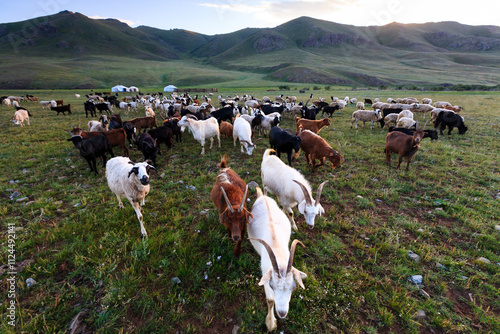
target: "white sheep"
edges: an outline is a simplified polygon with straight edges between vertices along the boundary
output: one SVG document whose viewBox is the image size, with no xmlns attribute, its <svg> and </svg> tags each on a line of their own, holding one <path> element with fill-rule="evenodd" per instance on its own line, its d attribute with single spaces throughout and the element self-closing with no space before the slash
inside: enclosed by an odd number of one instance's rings
<svg viewBox="0 0 500 334">
<path fill-rule="evenodd" d="M 257 198 L 252 207 L 252 213 L 247 226 L 248 235 L 253 247 L 260 256 L 260 261 L 262 277 L 258 286 L 264 286 L 268 310 L 265 322 L 268 331 L 276 330 L 277 322 L 274 312 L 274 307 L 279 318 L 285 318 L 289 310 L 289 304 L 292 293 L 297 284 L 304 289 L 303 279 L 308 278 L 305 273 L 293 267 L 293 260 L 296 247 L 298 243 L 304 246 L 299 240 L 295 239 L 292 243 L 289 250 L 288 245 L 290 240 L 291 232 L 290 223 L 285 214 L 279 208 L 276 202 L 270 197 L 263 195 L 261 189 L 257 187 Z"/>
<path fill-rule="evenodd" d="M 98 121 L 92 120 L 87 123 L 88 131 L 104 132 L 108 131 L 108 129 L 109 123 L 106 115 L 101 115 Z"/>
<path fill-rule="evenodd" d="M 409 110 L 402 110 L 398 115 L 397 120 L 401 119 L 401 118 L 405 117 L 409 118 L 414 119 L 414 113 Z"/>
<path fill-rule="evenodd" d="M 75 92 L 75 97 L 78 98 L 82 97 L 79 95 L 81 94 L 76 94 Z"/>
<path fill-rule="evenodd" d="M 234 120 L 233 129 L 233 136 L 234 146 L 236 146 L 236 141 L 239 140 L 241 147 L 241 153 L 245 153 L 245 150 L 248 155 L 252 155 L 255 145 L 252 141 L 251 136 L 252 136 L 251 123 L 242 117 L 238 117 Z"/>
<path fill-rule="evenodd" d="M 51 104 L 52 105 L 51 101 L 40 101 L 40 103 L 42 107 L 42 109 L 49 108 L 50 108 Z"/>
<path fill-rule="evenodd" d="M 10 98 L 5 98 L 4 100 L 3 98 L 3 102 L 6 106 L 10 107 L 12 104 L 12 102 Z"/>
<path fill-rule="evenodd" d="M 364 102 L 360 101 L 356 103 L 356 106 L 357 110 L 365 110 L 365 106 Z"/>
<path fill-rule="evenodd" d="M 144 204 L 146 195 L 150 192 L 149 177 L 149 172 L 156 169 L 147 162 L 138 163 L 134 163 L 127 157 L 116 157 L 109 159 L 106 165 L 106 178 L 110 189 L 117 197 L 120 209 L 124 207 L 120 197 L 125 197 L 133 207 L 139 221 L 143 238 L 148 236 L 143 224 L 143 217 L 141 213 L 141 208 Z"/>
<path fill-rule="evenodd" d="M 397 127 L 410 128 L 414 127 L 415 126 L 417 122 L 412 118 L 406 117 L 401 117 L 397 122 Z"/>
<path fill-rule="evenodd" d="M 345 104 L 347 105 L 348 104 L 350 100 L 348 96 L 347 95 L 344 99 Z"/>
<path fill-rule="evenodd" d="M 318 188 L 315 201 L 312 196 L 312 189 L 309 183 L 300 172 L 286 164 L 275 155 L 270 155 L 274 150 L 270 149 L 266 149 L 261 166 L 261 174 L 264 190 L 276 195 L 285 212 L 288 215 L 294 230 L 298 230 L 295 223 L 292 208 L 298 205 L 299 212 L 303 215 L 308 226 L 312 228 L 314 225 L 315 217 L 324 213 L 324 210 L 320 203 L 322 189 L 327 181 L 323 181 Z"/>
<path fill-rule="evenodd" d="M 412 103 L 412 108 L 410 110 L 413 112 L 419 112 L 423 113 L 425 119 L 426 112 L 430 112 L 435 109 L 432 105 L 428 104 L 424 104 L 414 103 L 413 105 Z"/>
<path fill-rule="evenodd" d="M 205 154 L 205 149 L 204 147 L 206 139 L 210 139 L 210 150 L 213 146 L 213 137 L 216 136 L 218 140 L 218 147 L 221 148 L 220 139 L 220 134 L 219 125 L 217 119 L 213 117 L 211 117 L 205 120 L 197 120 L 195 116 L 189 115 L 184 115 L 178 123 L 178 126 L 181 127 L 182 133 L 185 129 L 187 127 L 193 135 L 194 139 L 198 141 L 202 147 L 201 155 Z"/>
<path fill-rule="evenodd" d="M 378 109 L 374 111 L 368 110 L 358 110 L 352 113 L 351 129 L 354 122 L 356 130 L 358 121 L 362 121 L 363 122 L 363 126 L 365 126 L 365 122 L 371 122 L 371 129 L 373 130 L 374 126 L 374 122 L 375 122 L 382 118 L 381 114 L 380 109 Z"/>
<path fill-rule="evenodd" d="M 357 104 L 357 98 L 351 98 L 350 101 L 351 104 Z"/>
<path fill-rule="evenodd" d="M 422 104 L 427 104 L 432 105 L 432 99 L 428 98 L 423 98 L 422 100 Z"/>
<path fill-rule="evenodd" d="M 21 127 L 24 127 L 24 122 L 26 121 L 28 126 L 29 124 L 30 126 L 29 118 L 29 114 L 27 110 L 23 109 L 18 109 L 14 114 L 14 116 L 12 120 L 15 125 L 21 125 Z"/>
<path fill-rule="evenodd" d="M 390 126 L 391 123 L 395 123 L 393 124 L 396 125 L 398 118 L 398 114 L 394 113 L 390 114 L 389 114 L 384 117 L 384 129 L 386 126 Z"/>
</svg>

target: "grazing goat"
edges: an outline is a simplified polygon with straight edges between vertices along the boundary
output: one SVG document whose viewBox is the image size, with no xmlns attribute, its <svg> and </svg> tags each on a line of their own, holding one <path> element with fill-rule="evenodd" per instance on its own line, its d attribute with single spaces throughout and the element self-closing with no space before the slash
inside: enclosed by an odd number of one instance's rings
<svg viewBox="0 0 500 334">
<path fill-rule="evenodd" d="M 447 106 L 451 106 L 451 103 L 450 103 L 446 101 L 438 101 L 433 104 L 433 106 L 436 108 L 445 108 Z"/>
<path fill-rule="evenodd" d="M 102 102 L 104 103 L 99 103 L 95 104 L 95 108 L 102 114 L 104 110 L 110 117 L 112 113 L 113 112 L 111 108 L 111 104 L 108 102 Z"/>
<path fill-rule="evenodd" d="M 172 147 L 173 143 L 173 134 L 172 130 L 169 126 L 165 125 L 162 125 L 162 126 L 152 129 L 151 128 L 148 132 L 156 141 L 157 146 L 158 150 L 158 154 L 161 154 L 160 149 L 160 144 L 163 143 L 167 146 L 168 150 Z"/>
<path fill-rule="evenodd" d="M 154 167 L 157 167 L 156 161 L 157 155 L 158 150 L 156 141 L 149 133 L 143 132 L 135 139 L 135 143 L 139 149 L 143 154 L 145 160 L 151 160 Z"/>
<path fill-rule="evenodd" d="M 402 117 L 398 119 L 397 123 L 397 127 L 401 127 L 410 129 L 411 128 L 415 127 L 416 123 L 417 123 L 413 118 L 407 117 Z"/>
<path fill-rule="evenodd" d="M 298 230 L 294 220 L 292 208 L 298 205 L 299 212 L 304 215 L 307 225 L 312 228 L 314 226 L 314 222 L 316 215 L 324 213 L 324 210 L 320 203 L 320 199 L 323 186 L 327 181 L 323 182 L 318 188 L 316 202 L 312 197 L 312 191 L 309 183 L 299 171 L 287 165 L 274 155 L 269 154 L 275 150 L 267 149 L 264 154 L 261 166 L 261 174 L 264 190 L 269 192 L 277 196 L 285 212 L 288 215 L 294 230 Z"/>
<path fill-rule="evenodd" d="M 456 105 L 447 105 L 443 108 L 445 109 L 453 111 L 456 113 L 458 113 L 464 109 L 460 106 Z"/>
<path fill-rule="evenodd" d="M 221 170 L 218 175 L 210 194 L 210 198 L 218 209 L 220 223 L 224 225 L 231 240 L 236 243 L 233 252 L 236 257 L 239 257 L 241 250 L 241 246 L 246 230 L 247 223 L 252 214 L 247 210 L 246 203 L 248 188 L 246 184 L 238 175 L 235 171 L 227 167 L 227 159 L 225 155 L 221 160 L 220 165 Z"/>
<path fill-rule="evenodd" d="M 150 129 L 158 127 L 157 126 L 157 124 L 156 117 L 138 117 L 127 121 L 131 123 L 132 123 L 134 127 L 135 127 L 137 132 L 140 132 L 142 130 Z"/>
<path fill-rule="evenodd" d="M 382 117 L 377 121 L 381 124 L 381 128 L 384 128 L 386 124 L 385 118 L 389 115 L 391 115 L 396 114 L 396 121 L 397 119 L 397 113 L 398 114 L 403 110 L 400 108 L 385 108 L 380 110 L 382 110 Z M 394 116 L 392 116 L 387 119 L 393 121 Z"/>
<path fill-rule="evenodd" d="M 141 163 L 133 163 L 129 158 L 123 157 L 116 157 L 109 160 L 106 166 L 106 177 L 109 188 L 117 197 L 120 209 L 124 207 L 120 197 L 126 197 L 134 209 L 134 210 L 140 223 L 142 238 L 147 238 L 147 233 L 143 224 L 143 217 L 141 213 L 141 206 L 144 205 L 146 196 L 150 190 L 150 185 L 149 172 L 156 169 L 146 161 Z"/>
<path fill-rule="evenodd" d="M 312 166 L 313 173 L 316 169 L 316 168 L 323 165 L 327 157 L 332 164 L 332 169 L 335 169 L 336 167 L 340 167 L 344 159 L 340 153 L 340 143 L 339 146 L 339 151 L 337 152 L 328 144 L 326 140 L 309 130 L 305 130 L 300 133 L 301 142 L 300 146 L 304 152 L 307 163 Z M 318 159 L 320 163 L 316 164 L 316 159 Z M 298 154 L 295 156 L 298 157 Z"/>
<path fill-rule="evenodd" d="M 129 151 L 126 146 L 127 135 L 124 129 L 115 129 L 104 132 L 95 132 L 97 131 L 90 132 L 84 131 L 80 128 L 80 124 L 76 127 L 72 126 L 72 130 L 68 132 L 72 135 L 76 135 L 81 136 L 85 139 L 87 139 L 103 134 L 108 138 L 109 142 L 112 147 L 118 146 L 122 147 L 124 156 L 129 157 Z"/>
<path fill-rule="evenodd" d="M 374 111 L 366 110 L 358 110 L 352 113 L 351 129 L 354 122 L 356 130 L 358 121 L 362 121 L 364 126 L 367 121 L 371 122 L 371 128 L 373 131 L 374 123 L 377 121 L 382 117 L 379 109 L 378 109 Z"/>
<path fill-rule="evenodd" d="M 86 160 L 90 168 L 91 173 L 93 170 L 96 176 L 98 173 L 96 163 L 96 158 L 102 157 L 103 161 L 103 168 L 106 163 L 106 153 L 109 153 L 113 158 L 114 155 L 110 144 L 108 138 L 104 135 L 100 135 L 84 140 L 82 136 L 77 135 L 66 140 L 72 141 L 76 148 L 80 151 L 80 155 Z"/>
<path fill-rule="evenodd" d="M 219 124 L 216 118 L 212 117 L 205 120 L 199 120 L 193 119 L 193 116 L 187 115 L 182 117 L 178 124 L 182 132 L 187 127 L 193 135 L 194 139 L 198 141 L 202 147 L 201 155 L 205 154 L 205 140 L 210 138 L 210 150 L 213 146 L 213 137 L 216 136 L 218 141 L 218 147 L 221 147 L 220 143 L 220 139 Z"/>
<path fill-rule="evenodd" d="M 438 134 L 436 130 L 422 130 L 424 131 L 424 135 L 423 138 L 429 138 L 432 140 L 437 140 L 438 138 Z M 415 131 L 416 130 L 404 128 L 399 128 L 391 126 L 388 132 L 399 131 L 407 134 L 413 136 L 413 135 Z"/>
<path fill-rule="evenodd" d="M 329 118 L 325 118 L 321 120 L 314 120 L 302 119 L 298 116 L 295 121 L 296 123 L 296 134 L 298 134 L 301 127 L 304 130 L 309 130 L 317 134 L 322 128 L 326 126 L 330 126 L 330 120 Z"/>
<path fill-rule="evenodd" d="M 164 120 L 162 124 L 170 128 L 171 128 L 173 136 L 175 136 L 176 142 L 182 142 L 182 134 L 181 129 L 178 125 L 178 123 L 180 119 L 176 118 L 171 118 L 173 119 Z"/>
<path fill-rule="evenodd" d="M 443 130 L 448 126 L 448 135 L 450 135 L 454 127 L 457 127 L 460 135 L 465 134 L 468 129 L 464 124 L 464 120 L 461 116 L 457 114 L 452 111 L 444 111 L 439 113 L 439 114 L 434 122 L 434 127 L 437 128 L 439 127 L 440 134 L 443 135 Z"/>
<path fill-rule="evenodd" d="M 233 135 L 233 124 L 230 123 L 225 121 L 222 121 L 220 124 L 220 134 L 226 137 L 227 138 L 231 138 Z"/>
<path fill-rule="evenodd" d="M 57 116 L 59 113 L 63 113 L 64 116 L 66 111 L 67 112 L 70 114 L 71 114 L 71 109 L 70 104 L 67 105 L 55 106 L 51 106 L 51 110 L 53 110 L 57 112 Z"/>
<path fill-rule="evenodd" d="M 397 153 L 399 156 L 398 164 L 396 169 L 399 169 L 403 159 L 403 157 L 407 157 L 407 165 L 406 170 L 409 171 L 409 165 L 413 156 L 415 155 L 419 148 L 421 140 L 423 139 L 426 122 L 423 128 L 419 130 L 418 123 L 416 125 L 416 129 L 414 132 L 413 136 L 397 131 L 389 132 L 386 137 L 386 143 L 384 151 L 386 155 L 386 163 L 390 164 L 391 153 Z"/>
<path fill-rule="evenodd" d="M 255 143 L 252 143 L 252 138 L 251 140 L 252 134 L 251 125 L 246 120 L 241 117 L 237 117 L 234 121 L 233 130 L 233 143 L 235 147 L 237 139 L 240 141 L 241 153 L 245 152 L 249 155 L 251 155 L 255 147 Z"/>
<path fill-rule="evenodd" d="M 248 226 L 248 235 L 252 245 L 261 258 L 261 269 L 262 277 L 258 286 L 264 286 L 268 310 L 265 321 L 268 331 L 272 331 L 276 329 L 277 323 L 274 313 L 274 307 L 279 318 L 283 319 L 287 316 L 289 309 L 289 304 L 292 293 L 296 286 L 296 282 L 300 287 L 304 289 L 303 279 L 307 278 L 306 274 L 293 267 L 293 262 L 295 250 L 297 243 L 303 245 L 299 240 L 294 240 L 291 245 L 290 250 L 288 249 L 291 233 L 290 223 L 285 214 L 279 208 L 276 202 L 270 197 L 263 195 L 261 189 L 257 187 L 257 198 L 252 208 L 252 212 L 253 217 L 250 218 Z"/>
<path fill-rule="evenodd" d="M 23 109 L 18 109 L 14 114 L 14 116 L 12 120 L 15 125 L 21 125 L 21 127 L 24 127 L 24 122 L 26 121 L 28 126 L 29 124 L 30 126 L 29 117 L 29 113 L 27 110 Z"/>
<path fill-rule="evenodd" d="M 293 154 L 294 149 L 296 153 L 299 152 L 300 148 L 301 141 L 300 134 L 296 136 L 277 126 L 275 126 L 270 130 L 269 137 L 270 147 L 276 151 L 279 159 L 282 152 L 283 153 L 287 153 L 288 165 L 291 166 L 292 152 Z"/>
</svg>

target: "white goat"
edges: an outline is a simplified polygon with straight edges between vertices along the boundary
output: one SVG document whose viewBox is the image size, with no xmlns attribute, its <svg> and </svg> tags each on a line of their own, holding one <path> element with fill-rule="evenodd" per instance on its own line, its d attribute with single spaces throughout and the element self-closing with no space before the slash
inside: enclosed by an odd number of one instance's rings
<svg viewBox="0 0 500 334">
<path fill-rule="evenodd" d="M 210 139 L 210 149 L 212 149 L 213 143 L 213 137 L 216 136 L 218 140 L 218 147 L 221 148 L 220 140 L 220 136 L 219 125 L 217 119 L 213 117 L 211 117 L 205 120 L 197 120 L 195 116 L 189 115 L 184 115 L 178 123 L 178 126 L 181 127 L 182 132 L 188 127 L 194 138 L 196 140 L 201 144 L 202 148 L 201 155 L 205 154 L 205 149 L 204 147 L 206 139 Z"/>
<path fill-rule="evenodd" d="M 11 100 L 12 99 L 6 98 L 2 100 L 4 101 L 3 102 L 6 106 L 10 107 L 12 103 Z"/>
<path fill-rule="evenodd" d="M 237 138 L 240 142 L 241 148 L 241 153 L 245 152 L 251 156 L 256 144 L 253 143 L 251 138 L 252 132 L 250 123 L 242 117 L 238 117 L 234 120 L 233 129 L 233 136 L 234 146 L 236 146 Z"/>
<path fill-rule="evenodd" d="M 261 166 L 261 174 L 264 190 L 276 195 L 286 214 L 288 215 L 294 230 L 298 230 L 295 223 L 292 208 L 298 205 L 299 212 L 303 215 L 308 226 L 313 228 L 316 215 L 324 213 L 324 210 L 320 203 L 322 189 L 327 181 L 323 181 L 318 188 L 315 202 L 312 196 L 312 190 L 309 183 L 300 172 L 286 164 L 275 155 L 270 155 L 274 150 L 270 149 L 266 149 Z"/>
<path fill-rule="evenodd" d="M 155 117 L 155 113 L 152 108 L 148 106 L 148 107 L 145 108 L 145 113 L 146 117 Z"/>
<path fill-rule="evenodd" d="M 378 109 L 374 111 L 368 110 L 358 110 L 352 113 L 351 129 L 354 122 L 356 130 L 358 121 L 362 121 L 363 122 L 363 126 L 365 126 L 365 122 L 371 122 L 371 129 L 373 130 L 374 126 L 374 122 L 375 122 L 382 118 L 380 111 L 380 109 Z"/>
<path fill-rule="evenodd" d="M 259 135 L 261 130 L 263 131 L 266 136 L 274 125 L 275 126 L 279 124 L 281 120 L 281 115 L 272 113 L 273 114 L 266 115 L 262 115 L 264 116 L 259 127 Z"/>
<path fill-rule="evenodd" d="M 296 286 L 296 281 L 300 287 L 304 289 L 303 279 L 308 276 L 304 273 L 293 267 L 293 261 L 295 250 L 297 243 L 303 244 L 298 240 L 294 240 L 289 251 L 288 246 L 291 233 L 290 223 L 286 216 L 279 208 L 276 202 L 271 198 L 262 194 L 261 189 L 257 187 L 257 198 L 252 208 L 252 215 L 247 226 L 249 238 L 254 248 L 261 258 L 261 269 L 262 277 L 258 286 L 264 286 L 268 309 L 268 313 L 265 320 L 268 331 L 273 331 L 277 326 L 277 321 L 274 314 L 274 307 L 276 307 L 276 311 L 279 318 L 285 318 L 289 310 L 289 304 L 292 292 Z"/>
<path fill-rule="evenodd" d="M 50 108 L 51 104 L 51 101 L 40 101 L 40 103 L 42 107 L 42 109 L 49 108 Z"/>
<path fill-rule="evenodd" d="M 109 159 L 106 165 L 106 178 L 110 189 L 116 196 L 118 200 L 120 209 L 124 207 L 120 197 L 125 197 L 133 207 L 139 221 L 143 238 L 148 236 L 143 224 L 143 217 L 141 213 L 141 206 L 144 205 L 146 195 L 150 192 L 149 177 L 149 171 L 156 169 L 147 162 L 134 163 L 127 157 L 116 157 Z"/>
<path fill-rule="evenodd" d="M 404 117 L 411 118 L 409 119 L 414 119 L 414 113 L 409 110 L 401 110 L 403 111 L 399 112 L 397 119 L 398 120 Z"/>
<path fill-rule="evenodd" d="M 18 109 L 14 114 L 14 116 L 12 120 L 15 125 L 21 125 L 21 127 L 24 127 L 24 121 L 26 121 L 28 126 L 29 124 L 30 126 L 29 118 L 29 114 L 27 110 L 23 109 Z"/>
<path fill-rule="evenodd" d="M 108 131 L 108 129 L 109 123 L 106 115 L 101 115 L 98 121 L 93 120 L 88 122 L 88 131 L 104 132 Z"/>
<path fill-rule="evenodd" d="M 436 102 L 432 105 L 436 108 L 445 108 L 445 106 L 451 106 L 451 103 L 444 101 L 439 101 L 437 102 Z"/>
</svg>

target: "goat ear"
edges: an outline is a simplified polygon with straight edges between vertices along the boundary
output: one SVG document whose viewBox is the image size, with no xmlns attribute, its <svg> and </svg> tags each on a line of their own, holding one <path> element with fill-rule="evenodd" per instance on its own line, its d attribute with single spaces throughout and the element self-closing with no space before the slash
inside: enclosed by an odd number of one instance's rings
<svg viewBox="0 0 500 334">
<path fill-rule="evenodd" d="M 306 201 L 304 200 L 298 204 L 298 209 L 301 214 L 304 214 L 306 205 Z"/>
<path fill-rule="evenodd" d="M 292 273 L 294 278 L 299 285 L 302 289 L 305 289 L 305 287 L 302 280 L 306 278 L 307 278 L 307 274 L 304 274 L 306 273 L 300 271 L 294 267 L 292 267 Z"/>
<path fill-rule="evenodd" d="M 130 170 L 128 174 L 128 179 L 133 172 L 135 174 L 138 175 L 138 170 L 140 169 L 136 166 L 137 167 L 134 167 Z"/>
<path fill-rule="evenodd" d="M 262 277 L 258 285 L 261 286 L 267 283 L 268 283 L 271 278 L 273 270 L 273 269 L 271 266 Z"/>
</svg>

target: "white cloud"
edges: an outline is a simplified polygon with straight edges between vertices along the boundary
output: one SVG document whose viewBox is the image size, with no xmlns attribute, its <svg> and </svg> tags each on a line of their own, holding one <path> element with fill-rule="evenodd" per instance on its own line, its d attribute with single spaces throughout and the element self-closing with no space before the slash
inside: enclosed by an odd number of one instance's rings
<svg viewBox="0 0 500 334">
<path fill-rule="evenodd" d="M 112 18 L 124 23 L 132 27 L 136 25 L 137 24 L 133 21 L 124 19 L 116 18 Z M 108 18 L 102 17 L 98 15 L 93 15 L 95 16 L 89 16 L 89 18 L 94 19 L 110 19 Z"/>
</svg>

